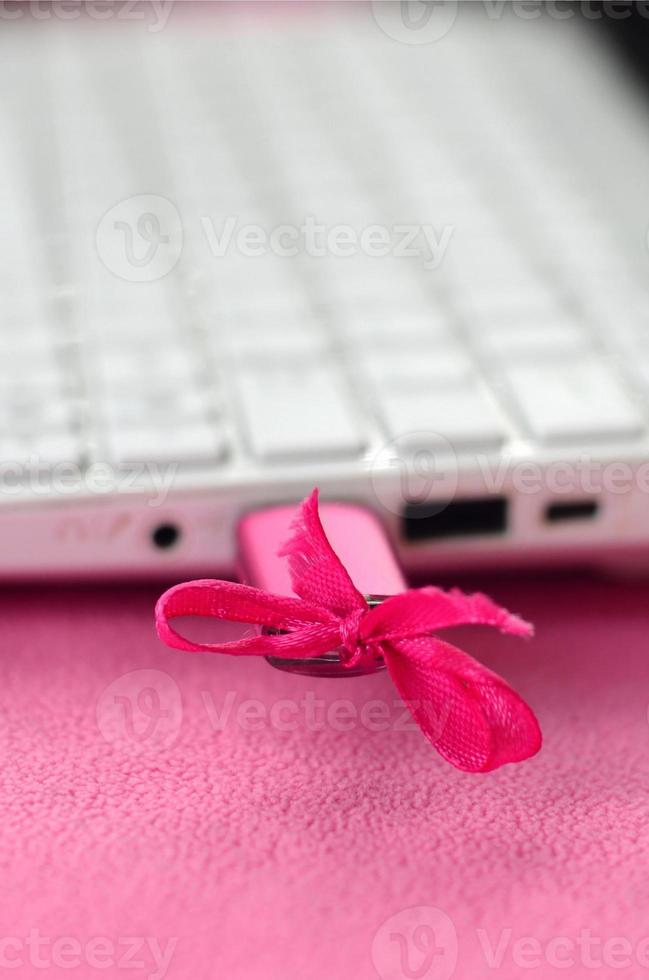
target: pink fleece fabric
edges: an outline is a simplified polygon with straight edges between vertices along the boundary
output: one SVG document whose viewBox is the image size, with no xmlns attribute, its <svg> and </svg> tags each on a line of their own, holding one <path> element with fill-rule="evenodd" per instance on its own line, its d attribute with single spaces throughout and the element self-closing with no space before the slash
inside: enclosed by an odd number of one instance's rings
<svg viewBox="0 0 649 980">
<path fill-rule="evenodd" d="M 462 644 L 512 683 L 536 710 L 544 732 L 544 749 L 532 761 L 483 776 L 462 774 L 443 762 L 414 726 L 403 732 L 388 676 L 321 681 L 279 673 L 259 660 L 169 651 L 154 636 L 152 612 L 160 588 L 6 591 L 0 600 L 3 631 L 0 707 L 2 882 L 0 893 L 0 975 L 19 977 L 163 977 L 173 980 L 371 980 L 551 977 L 640 977 L 649 974 L 649 862 L 648 585 L 564 579 L 482 580 L 470 583 L 537 624 L 537 638 L 529 644 L 480 629 L 462 631 Z M 298 703 L 310 692 L 325 703 L 311 717 Z M 240 703 L 253 698 L 249 716 L 241 714 Z M 318 727 L 317 716 L 329 708 L 329 722 Z M 368 703 L 387 704 L 373 716 Z M 338 717 L 331 702 L 345 701 Z"/>
</svg>

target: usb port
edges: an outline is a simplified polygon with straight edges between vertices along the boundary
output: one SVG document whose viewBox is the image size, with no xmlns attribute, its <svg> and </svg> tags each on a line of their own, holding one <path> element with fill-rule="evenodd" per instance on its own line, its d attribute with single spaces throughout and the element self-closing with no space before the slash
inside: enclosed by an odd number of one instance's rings
<svg viewBox="0 0 649 980">
<path fill-rule="evenodd" d="M 546 509 L 545 514 L 545 520 L 550 523 L 556 523 L 594 519 L 599 510 L 599 504 L 593 500 L 582 500 L 580 501 L 574 501 L 550 504 Z"/>
<path fill-rule="evenodd" d="M 418 541 L 458 537 L 500 534 L 505 532 L 507 524 L 507 500 L 504 496 L 483 498 L 456 500 L 450 503 L 440 502 L 437 508 L 435 502 L 406 504 L 402 516 L 402 536 L 407 541 Z"/>
</svg>

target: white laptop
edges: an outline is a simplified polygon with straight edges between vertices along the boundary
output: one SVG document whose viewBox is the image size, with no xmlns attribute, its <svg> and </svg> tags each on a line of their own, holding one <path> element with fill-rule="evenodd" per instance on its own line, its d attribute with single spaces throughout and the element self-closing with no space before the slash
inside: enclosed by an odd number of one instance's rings
<svg viewBox="0 0 649 980">
<path fill-rule="evenodd" d="M 243 512 L 269 504 L 298 500 L 317 484 L 324 498 L 362 501 L 380 516 L 408 572 L 487 566 L 644 559 L 649 553 L 649 135 L 645 92 L 600 19 L 522 4 L 378 4 L 80 5 L 76 16 L 38 5 L 3 10 L 0 37 L 0 151 L 2 215 L 0 230 L 0 576 L 17 578 L 226 574 L 236 571 L 236 523 Z"/>
</svg>

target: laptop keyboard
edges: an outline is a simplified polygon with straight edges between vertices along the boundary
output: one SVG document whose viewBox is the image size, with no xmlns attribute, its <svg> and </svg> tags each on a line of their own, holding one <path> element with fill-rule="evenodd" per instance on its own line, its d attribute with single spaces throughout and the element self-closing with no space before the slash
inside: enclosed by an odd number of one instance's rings
<svg viewBox="0 0 649 980">
<path fill-rule="evenodd" d="M 90 25 L 64 30 L 57 24 L 7 26 L 0 41 L 3 87 L 14 94 L 0 109 L 2 180 L 0 382 L 0 459 L 21 462 L 176 462 L 182 467 L 230 467 L 358 459 L 397 436 L 415 447 L 432 431 L 446 438 L 459 454 L 479 449 L 627 444 L 644 436 L 648 419 L 649 337 L 646 249 L 616 212 L 617 201 L 588 169 L 579 133 L 564 130 L 571 115 L 560 99 L 568 89 L 606 124 L 622 83 L 597 67 L 589 46 L 598 42 L 572 24 L 502 22 L 485 45 L 481 20 L 467 17 L 446 40 L 424 50 L 386 38 L 367 11 L 321 14 L 314 28 L 297 17 L 278 32 L 266 17 L 239 23 L 230 14 L 203 30 L 194 18 L 155 35 L 128 28 L 100 33 Z M 169 247 L 168 215 L 154 210 L 161 198 L 182 224 L 182 247 L 172 267 L 149 280 L 148 251 Z M 648 148 L 633 130 L 627 146 L 616 145 L 634 173 L 645 172 Z M 354 247 L 362 230 L 390 252 L 380 258 Z M 413 228 L 418 229 L 415 255 L 402 255 Z M 554 68 L 552 91 L 544 82 L 549 47 Z"/>
</svg>

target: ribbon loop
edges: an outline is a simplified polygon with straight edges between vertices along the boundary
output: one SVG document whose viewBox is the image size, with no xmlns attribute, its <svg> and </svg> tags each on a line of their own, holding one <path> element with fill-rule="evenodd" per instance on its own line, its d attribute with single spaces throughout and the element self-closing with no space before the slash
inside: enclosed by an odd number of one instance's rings
<svg viewBox="0 0 649 980">
<path fill-rule="evenodd" d="M 468 595 L 456 590 L 446 592 L 435 587 L 429 586 L 392 596 L 373 608 L 363 620 L 362 637 L 386 641 L 424 636 L 436 630 L 461 625 L 489 625 L 497 628 L 502 632 L 523 636 L 530 636 L 534 630 L 531 625 L 496 604 L 486 595 L 479 593 Z"/>
<path fill-rule="evenodd" d="M 175 586 L 163 594 L 157 602 L 155 614 L 158 636 L 169 646 L 193 652 L 223 652 L 237 654 L 265 655 L 270 644 L 273 653 L 279 654 L 281 650 L 289 651 L 292 656 L 301 656 L 300 650 L 304 648 L 304 657 L 316 656 L 338 645 L 339 619 L 323 607 L 312 605 L 298 598 L 272 595 L 260 589 L 238 583 L 218 580 L 197 580 Z M 257 635 L 226 643 L 200 643 L 186 638 L 169 624 L 172 619 L 189 616 L 212 617 L 220 620 L 246 623 L 281 631 L 279 635 L 269 636 Z"/>
</svg>

